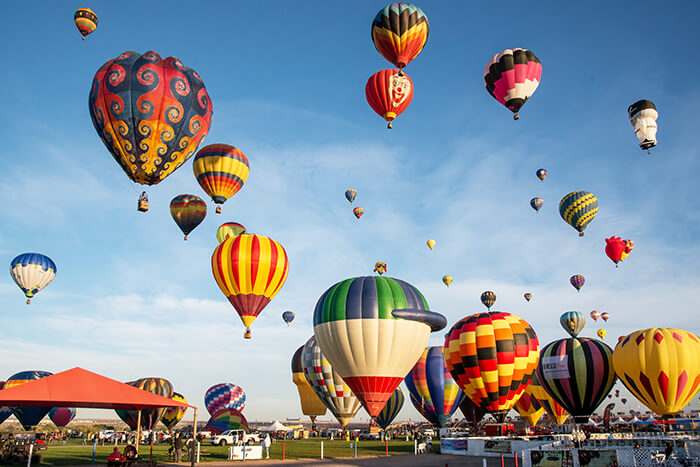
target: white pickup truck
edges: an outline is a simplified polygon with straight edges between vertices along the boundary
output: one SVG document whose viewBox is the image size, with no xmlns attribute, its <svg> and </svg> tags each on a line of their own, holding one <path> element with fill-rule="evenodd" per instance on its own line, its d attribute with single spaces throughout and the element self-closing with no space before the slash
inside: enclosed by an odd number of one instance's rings
<svg viewBox="0 0 700 467">
<path fill-rule="evenodd" d="M 249 434 L 242 430 L 226 430 L 220 435 L 213 435 L 210 440 L 211 445 L 215 445 L 224 446 L 228 444 L 231 445 L 247 445 L 256 443 L 260 443 L 260 437 L 256 434 Z"/>
</svg>

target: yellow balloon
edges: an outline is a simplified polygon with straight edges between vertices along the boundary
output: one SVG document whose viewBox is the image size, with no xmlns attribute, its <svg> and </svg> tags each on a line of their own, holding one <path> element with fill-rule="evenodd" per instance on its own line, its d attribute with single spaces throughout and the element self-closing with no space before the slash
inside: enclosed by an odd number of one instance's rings
<svg viewBox="0 0 700 467">
<path fill-rule="evenodd" d="M 432 249 L 435 245 L 436 244 L 435 240 L 431 239 L 428 239 L 426 243 L 428 247 L 432 250 Z"/>
<path fill-rule="evenodd" d="M 613 362 L 616 374 L 631 393 L 657 415 L 674 415 L 683 409 L 694 397 L 700 388 L 700 338 L 692 333 L 684 330 L 671 328 L 652 328 L 633 332 L 619 341 L 613 353 Z"/>
<path fill-rule="evenodd" d="M 453 277 L 449 275 L 445 275 L 442 279 L 443 283 L 448 287 L 453 281 Z"/>
<path fill-rule="evenodd" d="M 603 338 L 605 338 L 606 334 L 606 330 L 604 329 L 600 329 L 597 331 L 597 335 L 602 339 Z"/>
<path fill-rule="evenodd" d="M 292 381 L 297 386 L 303 414 L 309 416 L 314 423 L 316 416 L 325 415 L 326 411 L 326 407 L 316 394 L 310 385 L 303 371 L 303 367 L 301 361 L 301 354 L 304 346 L 300 346 L 293 356 L 291 364 L 292 374 Z"/>
</svg>

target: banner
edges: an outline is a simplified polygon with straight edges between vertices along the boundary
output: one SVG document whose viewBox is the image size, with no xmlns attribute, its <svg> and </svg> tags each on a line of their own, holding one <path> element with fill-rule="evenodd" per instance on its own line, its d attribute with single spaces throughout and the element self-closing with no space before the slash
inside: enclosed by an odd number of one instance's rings
<svg viewBox="0 0 700 467">
<path fill-rule="evenodd" d="M 618 467 L 617 451 L 613 450 L 591 450 L 579 449 L 578 452 L 579 465 L 582 467 Z"/>
<path fill-rule="evenodd" d="M 244 448 L 245 450 L 245 460 L 254 459 L 262 459 L 263 455 L 262 446 L 259 445 L 255 446 L 234 446 L 230 447 L 229 460 L 244 460 Z"/>
<path fill-rule="evenodd" d="M 484 446 L 484 452 L 509 453 L 511 452 L 511 441 L 490 440 L 486 440 Z"/>
<path fill-rule="evenodd" d="M 535 467 L 573 467 L 573 460 L 570 451 L 552 450 L 544 450 L 542 451 L 530 451 L 531 466 Z"/>
<path fill-rule="evenodd" d="M 568 379 L 570 376 L 568 366 L 568 355 L 564 354 L 565 355 L 558 355 L 545 357 L 540 359 L 541 368 L 545 379 Z"/>
<path fill-rule="evenodd" d="M 466 455 L 468 446 L 467 439 L 463 438 L 441 438 L 441 453 L 446 454 L 457 454 Z"/>
</svg>

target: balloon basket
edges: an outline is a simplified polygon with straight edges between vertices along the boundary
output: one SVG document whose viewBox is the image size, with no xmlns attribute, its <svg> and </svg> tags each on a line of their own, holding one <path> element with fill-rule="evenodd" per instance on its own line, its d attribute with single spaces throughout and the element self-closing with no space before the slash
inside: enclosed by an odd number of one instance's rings
<svg viewBox="0 0 700 467">
<path fill-rule="evenodd" d="M 187 241 L 188 239 L 188 237 L 186 236 L 184 236 L 184 241 Z"/>
<path fill-rule="evenodd" d="M 515 113 L 513 117 L 514 120 L 519 120 L 520 118 L 518 114 L 519 113 Z"/>
<path fill-rule="evenodd" d="M 221 214 L 222 212 L 222 210 L 220 206 L 217 206 L 216 208 L 216 212 L 217 214 Z"/>
<path fill-rule="evenodd" d="M 393 128 L 392 123 L 390 120 L 387 125 L 388 130 L 389 129 L 392 129 Z"/>
<path fill-rule="evenodd" d="M 29 299 L 27 299 L 26 303 L 28 306 L 31 302 L 31 300 Z"/>
<path fill-rule="evenodd" d="M 580 232 L 579 235 L 579 237 L 583 237 L 584 236 L 584 232 Z"/>
<path fill-rule="evenodd" d="M 146 200 L 139 200 L 138 203 L 137 210 L 141 212 L 147 212 L 149 209 L 149 202 Z"/>
<path fill-rule="evenodd" d="M 246 339 L 250 339 L 252 338 L 252 334 L 249 328 L 247 328 L 244 334 L 244 338 Z"/>
</svg>

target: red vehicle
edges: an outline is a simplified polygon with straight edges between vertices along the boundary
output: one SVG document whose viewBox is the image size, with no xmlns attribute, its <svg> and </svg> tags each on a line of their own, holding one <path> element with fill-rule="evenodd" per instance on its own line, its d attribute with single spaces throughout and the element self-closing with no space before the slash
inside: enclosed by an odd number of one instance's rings
<svg viewBox="0 0 700 467">
<path fill-rule="evenodd" d="M 512 434 L 514 434 L 515 430 L 513 424 L 507 424 L 488 424 L 484 425 L 484 429 L 486 436 L 506 436 Z"/>
</svg>

